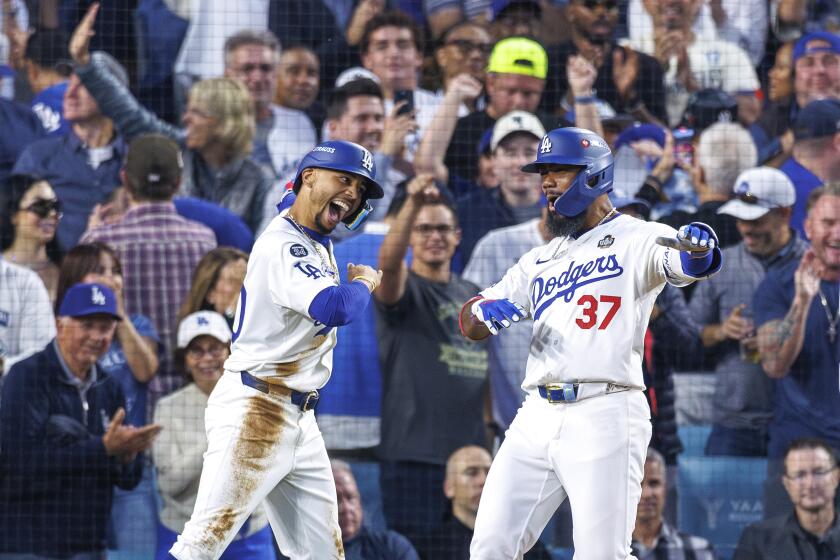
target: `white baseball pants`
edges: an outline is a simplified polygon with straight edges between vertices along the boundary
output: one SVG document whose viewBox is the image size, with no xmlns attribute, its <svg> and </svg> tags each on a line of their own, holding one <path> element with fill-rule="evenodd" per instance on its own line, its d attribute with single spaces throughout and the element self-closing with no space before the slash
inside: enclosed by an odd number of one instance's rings
<svg viewBox="0 0 840 560">
<path fill-rule="evenodd" d="M 482 493 L 471 549 L 471 560 L 519 560 L 533 546 L 552 515 L 568 495 L 572 512 L 575 560 L 631 560 L 630 545 L 641 488 L 646 451 L 651 435 L 650 411 L 644 395 L 639 389 L 598 396 L 577 402 L 552 404 L 535 394 L 529 395 L 518 412 L 491 467 Z"/>
</svg>

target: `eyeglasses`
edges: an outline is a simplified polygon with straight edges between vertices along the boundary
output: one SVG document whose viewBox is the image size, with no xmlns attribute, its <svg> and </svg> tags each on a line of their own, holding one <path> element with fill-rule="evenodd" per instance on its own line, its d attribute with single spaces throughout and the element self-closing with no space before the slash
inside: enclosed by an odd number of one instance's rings
<svg viewBox="0 0 840 560">
<path fill-rule="evenodd" d="M 258 70 L 263 73 L 269 73 L 274 70 L 275 66 L 271 64 L 267 63 L 260 64 L 246 63 L 239 68 L 237 72 L 244 74 L 249 74 L 255 70 Z"/>
<path fill-rule="evenodd" d="M 825 469 L 817 469 L 809 471 L 797 471 L 791 475 L 785 474 L 784 476 L 789 479 L 798 482 L 804 481 L 809 475 L 816 479 L 823 479 L 832 473 L 837 467 L 832 467 Z"/>
<path fill-rule="evenodd" d="M 57 214 L 58 218 L 62 218 L 61 205 L 59 199 L 38 199 L 27 207 L 22 210 L 30 212 L 41 218 L 47 218 L 53 211 Z"/>
<path fill-rule="evenodd" d="M 617 9 L 619 4 L 614 0 L 584 0 L 580 3 L 588 9 L 593 11 L 599 6 L 603 7 L 607 11 L 612 11 Z"/>
<path fill-rule="evenodd" d="M 190 347 L 187 350 L 187 354 L 193 359 L 198 360 L 207 355 L 214 359 L 222 358 L 226 349 L 224 346 L 213 346 L 212 348 Z"/>
<path fill-rule="evenodd" d="M 437 233 L 443 236 L 454 232 L 458 229 L 454 226 L 445 224 L 419 224 L 414 226 L 414 231 L 424 236 L 429 236 L 433 233 Z"/>
<path fill-rule="evenodd" d="M 454 46 L 465 56 L 474 51 L 478 51 L 483 56 L 489 56 L 493 48 L 492 43 L 478 43 L 464 39 L 454 39 L 446 42 L 444 46 Z"/>
</svg>

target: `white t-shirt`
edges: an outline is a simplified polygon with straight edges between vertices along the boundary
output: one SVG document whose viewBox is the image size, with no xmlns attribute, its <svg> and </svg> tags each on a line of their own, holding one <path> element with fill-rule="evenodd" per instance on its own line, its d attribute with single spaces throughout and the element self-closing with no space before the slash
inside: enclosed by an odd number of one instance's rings
<svg viewBox="0 0 840 560">
<path fill-rule="evenodd" d="M 56 335 L 55 321 L 48 293 L 39 276 L 34 272 L 24 267 L 9 262 L 0 257 L 0 352 L 4 357 L 3 373 L 8 372 L 12 365 L 43 349 Z"/>
<path fill-rule="evenodd" d="M 753 65 L 745 51 L 735 44 L 716 38 L 706 36 L 697 38 L 688 49 L 689 60 L 692 74 L 700 88 L 712 88 L 722 90 L 733 95 L 746 92 L 754 92 L 761 87 Z M 666 105 L 670 125 L 675 126 L 679 123 L 687 105 L 690 94 L 681 82 L 677 82 L 677 65 L 674 59 L 665 73 Z M 653 38 L 632 44 L 633 48 L 652 55 L 654 48 Z"/>
<path fill-rule="evenodd" d="M 580 381 L 606 381 L 643 387 L 642 367 L 644 336 L 652 308 L 666 281 L 681 287 L 696 279 L 683 272 L 678 251 L 655 244 L 656 236 L 675 237 L 675 229 L 663 224 L 646 222 L 620 214 L 575 239 L 562 237 L 529 251 L 505 275 L 498 283 L 482 291 L 481 295 L 489 299 L 508 299 L 521 304 L 534 320 L 523 390 L 534 391 L 539 385 Z"/>
<path fill-rule="evenodd" d="M 406 140 L 407 161 L 412 161 L 418 147 L 420 141 L 435 113 L 438 106 L 442 99 L 439 95 L 427 90 L 418 88 L 414 90 L 414 103 L 418 128 L 417 132 L 407 135 Z M 390 115 L 394 105 L 393 100 L 386 99 L 384 103 L 385 114 Z"/>
<path fill-rule="evenodd" d="M 191 0 L 189 9 L 190 22 L 175 64 L 175 73 L 195 76 L 199 79 L 215 78 L 224 74 L 224 61 L 223 50 L 226 39 L 235 33 L 244 29 L 257 30 L 267 30 L 269 0 L 238 0 L 234 2 L 227 0 Z"/>
<path fill-rule="evenodd" d="M 245 370 L 271 383 L 284 385 L 298 391 L 309 391 L 323 387 L 330 377 L 332 366 L 332 350 L 336 343 L 336 329 L 323 326 L 309 315 L 309 307 L 316 295 L 328 287 L 338 285 L 339 279 L 330 241 L 328 249 L 312 239 L 284 216 L 276 216 L 257 240 L 250 255 L 243 287 L 237 307 L 231 354 L 225 364 L 225 369 L 235 372 Z"/>
</svg>

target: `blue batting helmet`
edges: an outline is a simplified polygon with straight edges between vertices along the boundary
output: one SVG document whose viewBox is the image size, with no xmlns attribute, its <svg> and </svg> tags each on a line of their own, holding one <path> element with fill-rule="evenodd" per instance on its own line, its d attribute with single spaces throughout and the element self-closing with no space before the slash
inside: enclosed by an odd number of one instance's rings
<svg viewBox="0 0 840 560">
<path fill-rule="evenodd" d="M 539 173 L 541 165 L 553 164 L 579 166 L 581 170 L 564 193 L 555 202 L 555 209 L 558 214 L 569 217 L 581 214 L 596 198 L 613 190 L 614 160 L 610 149 L 605 140 L 593 132 L 582 128 L 568 127 L 551 130 L 540 141 L 536 160 L 522 167 L 523 172 Z"/>
<path fill-rule="evenodd" d="M 363 179 L 366 185 L 364 198 L 358 210 L 343 220 L 347 228 L 352 230 L 358 228 L 372 210 L 369 199 L 381 199 L 384 195 L 383 189 L 376 179 L 376 172 L 374 158 L 370 151 L 360 145 L 348 141 L 333 140 L 320 143 L 315 147 L 300 161 L 293 183 L 295 194 L 299 191 L 301 184 L 303 171 L 308 168 L 319 168 L 349 172 Z"/>
</svg>

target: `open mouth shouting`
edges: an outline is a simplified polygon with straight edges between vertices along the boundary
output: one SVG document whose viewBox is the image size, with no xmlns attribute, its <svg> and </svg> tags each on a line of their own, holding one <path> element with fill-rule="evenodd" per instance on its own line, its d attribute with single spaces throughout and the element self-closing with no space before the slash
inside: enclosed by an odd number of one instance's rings
<svg viewBox="0 0 840 560">
<path fill-rule="evenodd" d="M 333 199 L 328 203 L 327 210 L 327 216 L 331 226 L 331 229 L 337 226 L 351 211 L 351 205 L 346 200 L 337 197 Z"/>
</svg>

